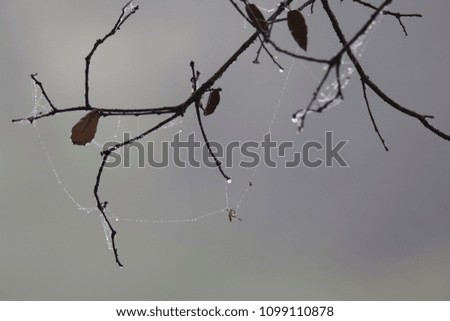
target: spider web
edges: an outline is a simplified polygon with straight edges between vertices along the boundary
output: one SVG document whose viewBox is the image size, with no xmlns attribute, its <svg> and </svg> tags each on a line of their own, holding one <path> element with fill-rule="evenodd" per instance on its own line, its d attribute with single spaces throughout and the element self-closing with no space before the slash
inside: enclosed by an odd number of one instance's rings
<svg viewBox="0 0 450 321">
<path fill-rule="evenodd" d="M 119 221 L 142 224 L 179 224 L 194 223 L 217 216 L 222 216 L 227 219 L 232 210 L 237 213 L 236 218 L 245 218 L 245 214 L 239 212 L 252 187 L 252 182 L 256 179 L 259 168 L 264 165 L 260 163 L 256 167 L 247 170 L 249 173 L 244 183 L 237 184 L 231 181 L 224 183 L 224 188 L 216 192 L 223 195 L 223 204 L 217 208 L 201 213 L 187 209 L 189 213 L 187 217 L 143 218 L 128 217 L 114 210 L 114 204 L 109 205 L 106 209 L 107 215 L 112 221 Z M 45 140 L 39 129 L 38 122 L 33 122 L 32 124 L 43 152 L 58 185 L 79 212 L 88 215 L 101 215 L 96 206 L 88 204 L 82 204 L 74 197 L 63 176 L 58 173 L 52 157 L 46 145 Z M 279 92 L 277 101 L 273 108 L 272 116 L 268 119 L 268 123 L 265 128 L 265 133 L 271 133 L 278 116 L 279 110 L 283 102 L 293 69 L 300 68 L 310 77 L 311 81 L 318 83 L 321 75 L 314 72 L 302 61 L 292 58 L 285 73 L 283 83 Z M 51 109 L 37 85 L 32 80 L 32 103 L 33 107 L 28 117 L 47 112 Z M 141 132 L 144 127 L 140 118 L 136 118 L 133 131 L 124 123 L 123 117 L 118 116 L 114 126 L 115 128 L 106 141 L 117 141 L 123 132 Z M 382 14 L 352 46 L 352 50 L 358 57 L 362 56 L 369 42 L 369 36 L 373 33 L 378 22 L 382 19 Z M 332 99 L 335 95 L 338 88 L 338 81 L 328 79 L 318 97 L 318 102 L 323 104 Z M 340 78 L 343 90 L 347 87 L 354 72 L 350 61 L 343 59 Z M 183 119 L 178 118 L 165 126 L 160 130 L 179 133 L 183 133 Z M 106 240 L 108 247 L 112 249 L 109 228 L 105 221 L 101 218 Z M 88 146 L 99 151 L 103 149 L 104 142 L 94 139 Z M 341 104 L 342 100 L 336 99 L 327 109 L 333 108 Z M 235 190 L 238 196 L 236 200 L 231 197 L 229 192 L 231 189 Z M 262 159 L 263 150 L 261 146 L 257 149 L 258 156 Z M 275 9 L 260 8 L 266 12 L 271 12 Z M 243 29 L 248 27 L 244 21 Z M 292 109 L 292 105 L 285 107 Z M 296 119 L 291 120 L 296 123 Z"/>
</svg>

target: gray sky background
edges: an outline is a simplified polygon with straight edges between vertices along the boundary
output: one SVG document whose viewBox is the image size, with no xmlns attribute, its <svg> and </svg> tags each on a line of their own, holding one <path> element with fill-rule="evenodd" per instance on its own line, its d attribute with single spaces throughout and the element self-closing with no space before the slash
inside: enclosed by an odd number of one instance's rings
<svg viewBox="0 0 450 321">
<path fill-rule="evenodd" d="M 224 182 L 216 169 L 138 168 L 106 170 L 100 194 L 120 220 L 113 223 L 118 232 L 117 245 L 125 269 L 118 269 L 107 246 L 98 212 L 87 214 L 79 210 L 63 191 L 65 187 L 76 201 L 85 206 L 94 206 L 93 187 L 100 160 L 98 146 L 76 147 L 70 143 L 70 129 L 83 113 L 73 113 L 44 119 L 36 125 L 62 183 L 57 182 L 33 126 L 12 124 L 11 119 L 28 115 L 33 106 L 30 73 L 37 72 L 53 102 L 60 107 L 83 105 L 84 58 L 96 40 L 110 30 L 126 1 L 31 1 L 0 1 L 1 77 L 2 116 L 0 166 L 0 300 L 324 300 L 359 299 L 384 300 L 450 300 L 450 201 L 448 195 L 450 180 L 450 145 L 421 126 L 419 122 L 395 111 L 369 92 L 369 96 L 376 121 L 391 150 L 386 154 L 372 127 L 356 76 L 344 91 L 345 101 L 325 114 L 309 116 L 305 132 L 297 136 L 290 115 L 309 101 L 322 67 L 294 61 L 288 81 L 263 53 L 260 65 L 251 64 L 257 48 L 256 44 L 237 61 L 216 85 L 222 87 L 222 101 L 216 113 L 204 120 L 210 139 L 226 143 L 233 140 L 261 140 L 269 127 L 275 107 L 281 101 L 272 130 L 273 139 L 295 141 L 296 151 L 308 140 L 324 141 L 325 131 L 333 131 L 335 139 L 349 140 L 342 153 L 350 168 L 259 168 L 237 213 L 244 221 L 229 223 L 225 212 L 191 223 L 156 224 L 144 221 L 193 218 L 226 208 Z M 253 33 L 227 0 L 135 1 L 142 8 L 95 55 L 92 62 L 91 100 L 94 106 L 127 108 L 150 107 L 178 104 L 190 94 L 190 61 L 194 59 L 205 80 Z M 390 9 L 423 14 L 423 19 L 404 19 L 409 34 L 406 38 L 396 20 L 385 16 L 370 37 L 361 60 L 372 80 L 404 106 L 435 116 L 434 125 L 448 133 L 450 121 L 448 99 L 450 4 L 447 0 L 421 1 L 397 0 Z M 309 54 L 327 58 L 340 47 L 318 2 L 313 15 L 306 18 L 309 28 Z M 333 6 L 348 36 L 360 26 L 371 12 L 348 1 Z M 253 173 L 236 167 L 228 170 L 234 181 L 228 186 L 230 206 L 236 206 Z M 180 126 L 158 132 L 148 138 L 157 145 L 181 128 L 184 136 L 194 131 L 200 137 L 192 108 Z M 118 120 L 101 119 L 96 140 L 101 143 L 112 139 Z M 157 119 L 122 119 L 122 128 L 137 133 L 154 124 Z M 295 51 L 296 46 L 285 26 L 274 28 L 274 40 Z M 263 8 L 272 8 L 277 1 L 254 1 Z M 279 62 L 288 70 L 292 59 L 280 55 Z"/>
</svg>

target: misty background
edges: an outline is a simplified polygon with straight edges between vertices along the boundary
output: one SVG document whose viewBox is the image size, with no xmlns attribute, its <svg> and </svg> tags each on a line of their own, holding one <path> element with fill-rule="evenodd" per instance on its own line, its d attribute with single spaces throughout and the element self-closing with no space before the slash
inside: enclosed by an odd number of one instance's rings
<svg viewBox="0 0 450 321">
<path fill-rule="evenodd" d="M 375 120 L 391 151 L 385 152 L 370 122 L 358 77 L 354 75 L 344 92 L 345 101 L 326 113 L 308 116 L 305 131 L 298 136 L 290 115 L 307 104 L 323 72 L 322 67 L 276 54 L 286 71 L 282 74 L 264 52 L 258 65 L 252 63 L 258 46 L 255 42 L 215 85 L 222 88 L 220 105 L 214 114 L 203 119 L 209 139 L 225 143 L 232 141 L 262 140 L 269 129 L 276 141 L 293 141 L 297 152 L 306 141 L 314 140 L 324 143 L 326 131 L 332 131 L 336 140 L 349 140 L 341 154 L 350 167 L 271 169 L 261 166 L 252 179 L 252 170 L 235 167 L 225 170 L 234 180 L 227 185 L 229 204 L 244 221 L 228 223 L 224 181 L 216 168 L 137 168 L 137 157 L 131 168 L 106 169 L 99 194 L 119 221 L 111 221 L 117 231 L 117 246 L 124 268 L 119 270 L 108 247 L 98 211 L 88 214 L 80 210 L 64 190 L 81 206 L 95 207 L 93 188 L 100 161 L 98 146 L 78 147 L 70 143 L 70 129 L 85 113 L 68 113 L 40 120 L 36 125 L 52 164 L 48 160 L 33 125 L 12 124 L 10 119 L 27 116 L 33 109 L 33 89 L 29 74 L 36 72 L 57 108 L 77 106 L 84 104 L 84 59 L 96 39 L 103 37 L 114 25 L 126 1 L 93 1 L 0 1 L 1 70 L 0 237 L 0 300 L 422 300 L 450 300 L 450 200 L 448 196 L 450 181 L 450 143 L 432 134 L 416 120 L 394 110 L 368 91 Z M 200 83 L 210 77 L 253 32 L 227 0 L 157 1 L 135 1 L 141 8 L 94 55 L 91 67 L 91 105 L 106 108 L 144 108 L 177 105 L 186 99 L 191 91 L 189 61 L 194 60 L 202 75 Z M 444 0 L 430 2 L 398 0 L 389 8 L 393 11 L 423 14 L 423 18 L 404 18 L 409 36 L 405 37 L 398 21 L 391 17 L 381 19 L 368 39 L 361 61 L 372 80 L 403 106 L 437 117 L 431 123 L 446 133 L 450 133 L 450 114 L 448 102 L 450 3 Z M 318 1 L 313 15 L 305 17 L 309 28 L 308 55 L 329 59 L 340 46 Z M 126 131 L 136 134 L 165 119 L 161 117 L 122 117 L 119 129 L 113 117 L 100 119 L 96 140 L 101 145 Z M 333 1 L 333 8 L 349 38 L 373 12 L 349 1 Z M 182 138 L 193 132 L 201 138 L 192 106 L 181 124 L 155 132 L 143 141 L 153 141 L 156 148 L 182 129 Z M 281 45 L 295 51 L 297 47 L 284 23 L 273 29 L 272 38 Z M 154 223 L 159 220 L 181 220 L 199 217 L 220 211 L 193 223 Z M 274 7 L 279 1 L 253 1 L 266 10 Z M 278 105 L 274 124 L 270 122 Z M 241 199 L 251 180 L 252 186 Z"/>
</svg>

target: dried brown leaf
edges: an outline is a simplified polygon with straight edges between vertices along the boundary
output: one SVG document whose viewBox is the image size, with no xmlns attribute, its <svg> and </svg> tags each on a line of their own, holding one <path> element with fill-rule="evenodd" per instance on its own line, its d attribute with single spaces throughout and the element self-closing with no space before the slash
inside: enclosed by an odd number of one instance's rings
<svg viewBox="0 0 450 321">
<path fill-rule="evenodd" d="M 303 50 L 307 51 L 308 37 L 308 28 L 305 19 L 300 10 L 290 10 L 287 15 L 287 19 L 288 27 L 293 37 L 298 44 Z"/>
<path fill-rule="evenodd" d="M 256 29 L 264 34 L 268 35 L 269 33 L 269 26 L 266 20 L 261 12 L 255 4 L 248 3 L 245 8 L 249 19 L 251 23 Z"/>
<path fill-rule="evenodd" d="M 208 98 L 207 104 L 204 110 L 204 116 L 206 116 L 211 114 L 214 112 L 220 101 L 220 93 L 221 89 L 217 88 L 218 89 L 212 89 Z"/>
<path fill-rule="evenodd" d="M 85 145 L 93 140 L 95 136 L 99 119 L 101 115 L 98 110 L 93 110 L 84 116 L 76 123 L 72 129 L 71 136 L 71 140 L 73 144 L 78 145 Z"/>
</svg>

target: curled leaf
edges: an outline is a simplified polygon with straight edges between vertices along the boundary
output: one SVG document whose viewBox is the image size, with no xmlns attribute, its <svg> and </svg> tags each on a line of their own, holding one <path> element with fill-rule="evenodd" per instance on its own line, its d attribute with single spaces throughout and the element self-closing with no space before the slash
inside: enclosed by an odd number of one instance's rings
<svg viewBox="0 0 450 321">
<path fill-rule="evenodd" d="M 214 112 L 220 101 L 220 93 L 221 89 L 219 88 L 215 88 L 217 89 L 212 89 L 208 98 L 208 100 L 205 108 L 204 109 L 204 116 L 206 116 L 211 114 Z"/>
<path fill-rule="evenodd" d="M 99 119 L 101 115 L 98 110 L 93 110 L 84 116 L 76 123 L 72 129 L 71 136 L 71 140 L 73 144 L 78 145 L 85 145 L 93 140 L 95 136 Z"/>
<path fill-rule="evenodd" d="M 267 35 L 269 34 L 269 28 L 268 24 L 266 20 L 261 12 L 255 4 L 248 3 L 245 8 L 249 19 L 250 20 L 252 25 L 259 31 L 264 34 Z"/>
<path fill-rule="evenodd" d="M 287 19 L 288 27 L 294 39 L 303 50 L 307 51 L 308 35 L 308 30 L 305 19 L 300 10 L 292 10 L 287 13 Z"/>
</svg>

